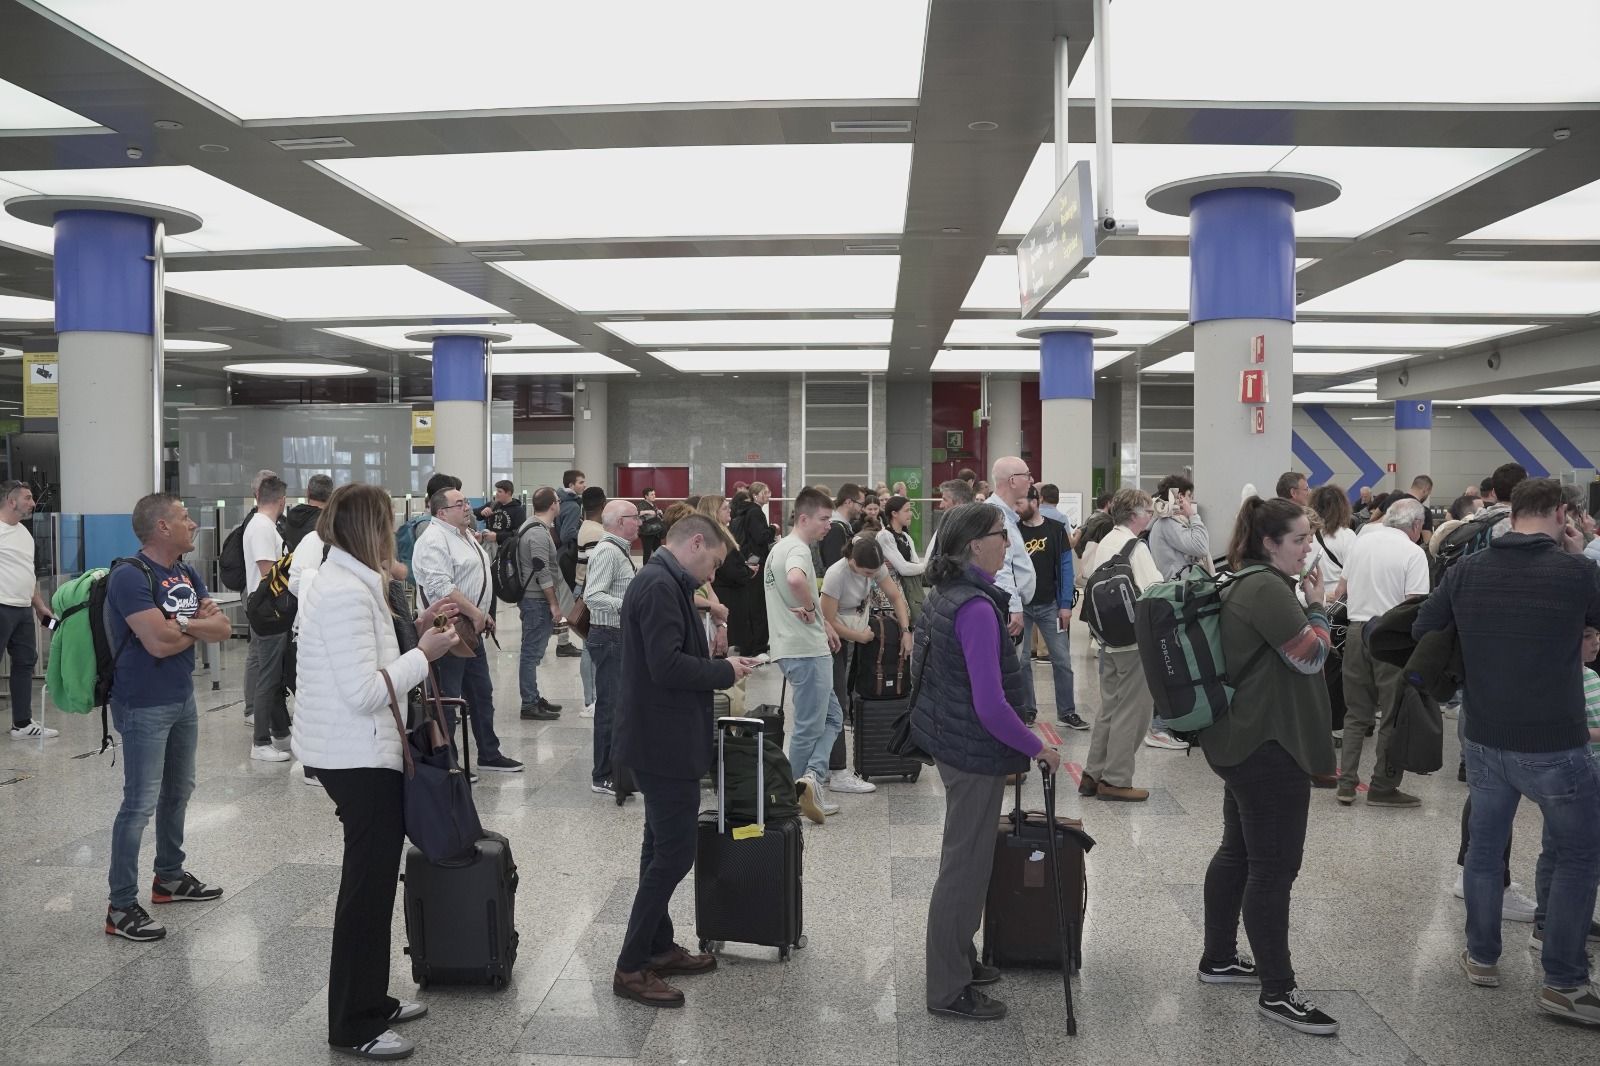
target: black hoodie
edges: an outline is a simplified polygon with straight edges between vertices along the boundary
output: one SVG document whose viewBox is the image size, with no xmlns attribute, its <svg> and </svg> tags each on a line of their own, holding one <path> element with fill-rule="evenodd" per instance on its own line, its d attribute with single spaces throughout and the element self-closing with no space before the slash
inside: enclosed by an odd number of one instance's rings
<svg viewBox="0 0 1600 1066">
<path fill-rule="evenodd" d="M 293 552 L 303 538 L 315 528 L 323 510 L 308 503 L 302 503 L 288 509 L 279 525 L 280 532 L 283 537 L 286 551 Z"/>
</svg>

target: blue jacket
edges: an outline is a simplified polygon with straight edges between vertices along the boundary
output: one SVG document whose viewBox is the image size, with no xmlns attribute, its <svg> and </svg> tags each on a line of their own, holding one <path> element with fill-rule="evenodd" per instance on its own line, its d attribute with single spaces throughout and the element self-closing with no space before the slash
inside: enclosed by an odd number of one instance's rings
<svg viewBox="0 0 1600 1066">
<path fill-rule="evenodd" d="M 580 496 L 566 488 L 556 489 L 560 505 L 556 525 L 556 540 L 558 547 L 577 542 L 583 519 L 583 510 Z"/>
<path fill-rule="evenodd" d="M 614 760 L 628 768 L 680 779 L 699 779 L 711 766 L 713 733 L 712 692 L 734 685 L 734 668 L 727 660 L 711 660 L 707 639 L 692 600 L 697 585 L 668 550 L 655 552 L 628 586 L 621 608 L 622 650 L 621 694 L 616 710 L 612 753 Z"/>
</svg>

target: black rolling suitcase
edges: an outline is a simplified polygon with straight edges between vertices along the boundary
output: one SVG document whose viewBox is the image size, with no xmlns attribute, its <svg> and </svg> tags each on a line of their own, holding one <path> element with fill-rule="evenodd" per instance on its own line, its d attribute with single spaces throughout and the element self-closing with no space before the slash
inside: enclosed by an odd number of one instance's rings
<svg viewBox="0 0 1600 1066">
<path fill-rule="evenodd" d="M 802 883 L 803 840 L 799 820 L 793 817 L 766 824 L 764 765 L 757 759 L 757 822 L 747 826 L 732 826 L 725 821 L 726 781 L 723 738 L 729 728 L 745 728 L 762 735 L 764 723 L 759 719 L 725 717 L 717 719 L 717 809 L 700 814 L 695 879 L 696 930 L 701 952 L 717 950 L 727 941 L 777 947 L 781 959 L 787 960 L 794 948 L 804 947 Z"/>
<path fill-rule="evenodd" d="M 1081 963 L 1081 929 L 1086 900 L 1084 855 L 1095 843 L 1076 820 L 1058 818 L 1055 843 L 1060 862 L 1060 908 L 1067 916 L 1068 930 L 1061 931 L 1054 892 L 1047 814 L 1022 810 L 1022 775 L 1017 775 L 1014 810 L 1000 819 L 984 915 L 983 961 L 1002 967 L 1061 967 L 1062 944 L 1069 944 L 1075 970 Z"/>
<path fill-rule="evenodd" d="M 415 846 L 407 850 L 404 876 L 404 919 L 414 982 L 423 988 L 431 984 L 488 984 L 496 988 L 506 987 L 516 958 L 519 936 L 514 927 L 514 902 L 518 881 L 517 869 L 506 837 L 487 832 L 469 859 L 447 864 L 429 862 Z"/>
<path fill-rule="evenodd" d="M 888 747 L 897 719 L 910 709 L 910 699 L 865 699 L 856 693 L 853 697 L 853 748 L 855 773 L 864 780 L 888 777 L 898 777 L 908 782 L 917 780 L 924 764 L 918 760 L 889 754 Z"/>
</svg>

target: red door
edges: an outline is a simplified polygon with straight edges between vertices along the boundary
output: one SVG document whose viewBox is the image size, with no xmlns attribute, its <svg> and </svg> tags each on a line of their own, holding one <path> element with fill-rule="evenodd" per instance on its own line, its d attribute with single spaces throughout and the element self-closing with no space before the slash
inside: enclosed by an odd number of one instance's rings
<svg viewBox="0 0 1600 1066">
<path fill-rule="evenodd" d="M 615 483 L 614 498 L 641 500 L 646 489 L 653 488 L 656 492 L 658 505 L 664 508 L 668 503 L 686 498 L 689 494 L 689 466 L 637 466 L 617 464 L 615 468 Z"/>
<path fill-rule="evenodd" d="M 777 466 L 724 466 L 724 495 L 731 499 L 736 483 L 743 482 L 748 485 L 758 482 L 764 483 L 771 490 L 772 500 L 768 505 L 769 521 L 777 524 L 781 530 L 784 526 L 784 505 L 779 502 L 784 496 L 784 482 L 785 468 Z"/>
</svg>

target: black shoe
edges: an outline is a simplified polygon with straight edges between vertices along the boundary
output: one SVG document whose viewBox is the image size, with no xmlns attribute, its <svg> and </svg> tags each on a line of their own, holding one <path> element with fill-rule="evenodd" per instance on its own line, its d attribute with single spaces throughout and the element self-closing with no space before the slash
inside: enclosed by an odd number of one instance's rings
<svg viewBox="0 0 1600 1066">
<path fill-rule="evenodd" d="M 1269 996 L 1263 992 L 1258 1001 L 1258 1010 L 1265 1016 L 1300 1032 L 1311 1035 L 1330 1036 L 1338 1033 L 1339 1023 L 1305 999 L 1299 988 L 1291 988 L 1285 994 Z"/>
<path fill-rule="evenodd" d="M 480 770 L 509 773 L 522 772 L 525 765 L 519 761 L 511 759 L 501 754 L 488 758 L 481 758 L 477 765 Z"/>
<path fill-rule="evenodd" d="M 979 962 L 974 967 L 971 982 L 972 987 L 993 984 L 1002 979 L 1002 971 L 997 967 Z"/>
<path fill-rule="evenodd" d="M 560 717 L 559 711 L 548 711 L 536 703 L 524 706 L 520 712 L 520 719 L 527 720 L 546 721 L 555 720 Z"/>
<path fill-rule="evenodd" d="M 556 653 L 557 657 L 581 657 L 583 653 L 581 649 L 569 643 L 563 643 L 558 645 Z"/>
<path fill-rule="evenodd" d="M 1071 729 L 1079 731 L 1085 731 L 1090 729 L 1090 725 L 1075 712 L 1069 712 L 1065 717 L 1058 717 L 1057 723 Z"/>
<path fill-rule="evenodd" d="M 536 703 L 538 708 L 542 710 L 558 716 L 562 710 L 561 705 L 555 704 L 542 697 Z"/>
<path fill-rule="evenodd" d="M 1464 760 L 1458 764 L 1457 781 L 1465 783 L 1467 780 L 1466 768 L 1464 762 Z"/>
<path fill-rule="evenodd" d="M 591 791 L 598 794 L 613 796 L 617 795 L 613 781 L 609 779 L 601 781 L 591 781 Z"/>
<path fill-rule="evenodd" d="M 1083 797 L 1092 797 L 1098 794 L 1098 784 L 1092 776 L 1086 772 L 1083 773 L 1077 790 L 1079 795 Z"/>
<path fill-rule="evenodd" d="M 1024 712 L 1022 717 L 1025 724 L 1030 726 L 1034 724 L 1037 718 L 1037 710 L 1029 709 Z"/>
<path fill-rule="evenodd" d="M 1203 983 L 1222 984 L 1259 984 L 1259 975 L 1255 964 L 1250 956 L 1237 952 L 1233 958 L 1222 962 L 1214 962 L 1202 959 L 1197 972 L 1198 979 Z"/>
<path fill-rule="evenodd" d="M 1008 1011 L 1005 1004 L 989 997 L 969 985 L 953 1002 L 943 1007 L 928 1007 L 929 1012 L 968 1020 L 986 1021 L 1003 1019 Z"/>
<path fill-rule="evenodd" d="M 187 871 L 177 880 L 165 882 L 158 878 L 153 881 L 151 892 L 152 904 L 162 904 L 178 901 L 205 901 L 219 899 L 223 894 L 223 888 L 205 885 Z"/>
<path fill-rule="evenodd" d="M 125 910 L 121 910 L 108 906 L 105 922 L 105 934 L 119 936 L 134 941 L 152 941 L 164 938 L 166 934 L 166 928 L 155 922 L 139 903 L 135 903 Z"/>
</svg>

